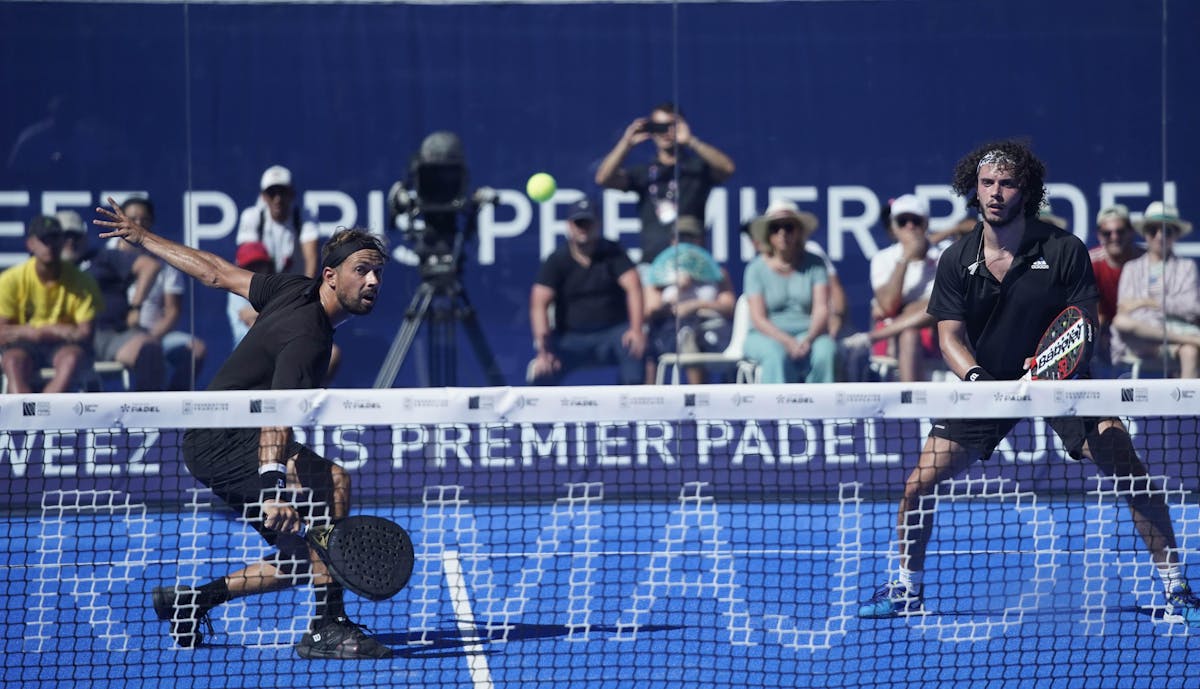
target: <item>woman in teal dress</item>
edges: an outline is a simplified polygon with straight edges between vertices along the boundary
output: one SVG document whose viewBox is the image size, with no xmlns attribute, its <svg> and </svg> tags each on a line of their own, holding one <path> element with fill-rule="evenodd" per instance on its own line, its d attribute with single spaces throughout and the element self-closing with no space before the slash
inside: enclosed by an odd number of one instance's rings
<svg viewBox="0 0 1200 689">
<path fill-rule="evenodd" d="M 791 202 L 777 202 L 751 224 L 751 235 L 763 252 L 746 266 L 743 289 L 749 303 L 752 327 L 745 344 L 744 355 L 759 364 L 762 383 L 834 383 L 836 344 L 827 334 L 829 286 L 825 266 L 819 258 L 805 251 L 804 243 L 818 223 L 814 215 L 802 212 Z"/>
</svg>

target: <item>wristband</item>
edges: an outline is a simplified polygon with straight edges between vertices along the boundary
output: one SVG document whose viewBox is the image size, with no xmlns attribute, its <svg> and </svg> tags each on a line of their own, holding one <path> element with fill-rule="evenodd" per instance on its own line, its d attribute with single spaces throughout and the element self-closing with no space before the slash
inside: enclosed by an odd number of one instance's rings
<svg viewBox="0 0 1200 689">
<path fill-rule="evenodd" d="M 987 381 L 996 380 L 986 370 L 979 366 L 974 366 L 966 372 L 963 378 L 964 381 L 973 382 L 983 380 Z"/>
<path fill-rule="evenodd" d="M 259 471 L 262 489 L 283 489 L 286 485 L 286 466 L 279 463 L 260 464 Z"/>
</svg>

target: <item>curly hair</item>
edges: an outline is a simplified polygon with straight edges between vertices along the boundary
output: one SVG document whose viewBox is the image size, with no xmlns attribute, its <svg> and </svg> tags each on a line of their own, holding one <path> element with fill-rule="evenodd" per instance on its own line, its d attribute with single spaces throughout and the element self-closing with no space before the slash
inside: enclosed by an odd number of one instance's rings
<svg viewBox="0 0 1200 689">
<path fill-rule="evenodd" d="M 968 207 L 980 210 L 980 202 L 976 195 L 978 168 L 984 159 L 998 161 L 1001 168 L 1011 171 L 1015 177 L 1024 200 L 1023 209 L 1025 217 L 1036 217 L 1045 198 L 1045 166 L 1033 153 L 1027 144 L 1015 139 L 984 144 L 966 155 L 956 165 L 953 173 L 952 188 L 957 194 L 966 198 Z"/>
</svg>

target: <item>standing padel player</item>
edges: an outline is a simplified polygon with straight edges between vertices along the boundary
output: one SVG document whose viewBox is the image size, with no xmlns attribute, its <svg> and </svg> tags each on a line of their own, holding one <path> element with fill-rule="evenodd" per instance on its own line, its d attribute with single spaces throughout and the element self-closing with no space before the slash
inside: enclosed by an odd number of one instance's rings
<svg viewBox="0 0 1200 689">
<path fill-rule="evenodd" d="M 1066 306 L 1079 306 L 1094 322 L 1098 293 L 1086 246 L 1074 236 L 1036 219 L 1044 197 L 1045 167 L 1023 143 L 1008 141 L 986 145 L 965 156 L 955 167 L 953 189 L 983 216 L 974 229 L 941 254 L 928 311 L 938 322 L 939 343 L 947 366 L 965 381 L 1021 378 L 1045 328 Z M 899 573 L 859 609 L 859 617 L 874 618 L 922 613 L 921 577 L 934 514 L 919 507 L 921 498 L 977 460 L 986 459 L 1020 419 L 942 419 L 934 422 L 916 466 L 907 479 L 897 521 L 899 534 Z M 1165 587 L 1167 618 L 1200 627 L 1200 603 L 1189 587 L 1177 558 L 1175 537 L 1164 498 L 1153 487 L 1124 427 L 1118 418 L 1059 417 L 1047 420 L 1072 457 L 1088 456 L 1103 473 L 1120 478 L 1135 525 L 1149 551 Z"/>
</svg>

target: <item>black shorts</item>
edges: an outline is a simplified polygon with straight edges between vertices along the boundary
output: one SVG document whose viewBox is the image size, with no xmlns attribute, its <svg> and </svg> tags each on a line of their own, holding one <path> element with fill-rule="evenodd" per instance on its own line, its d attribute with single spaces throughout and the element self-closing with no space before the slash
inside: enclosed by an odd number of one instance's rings
<svg viewBox="0 0 1200 689">
<path fill-rule="evenodd" d="M 202 428 L 185 430 L 183 441 L 184 461 L 190 473 L 202 483 L 212 489 L 215 495 L 242 516 L 271 544 L 275 545 L 280 535 L 263 527 L 261 515 L 255 505 L 260 502 L 262 483 L 259 473 L 259 442 L 261 430 L 257 428 Z M 332 462 L 321 457 L 307 447 L 293 440 L 287 446 L 284 458 L 296 457 L 296 468 L 301 485 L 312 492 L 312 500 L 299 500 L 295 506 L 303 518 L 320 518 L 332 516 L 333 493 Z"/>
<path fill-rule="evenodd" d="M 999 443 L 1021 419 L 1017 418 L 997 419 L 936 419 L 928 435 L 956 442 L 977 458 L 987 460 Z M 1096 439 L 1100 417 L 1050 417 L 1045 420 L 1060 438 L 1072 458 L 1079 459 L 1085 442 Z"/>
</svg>

